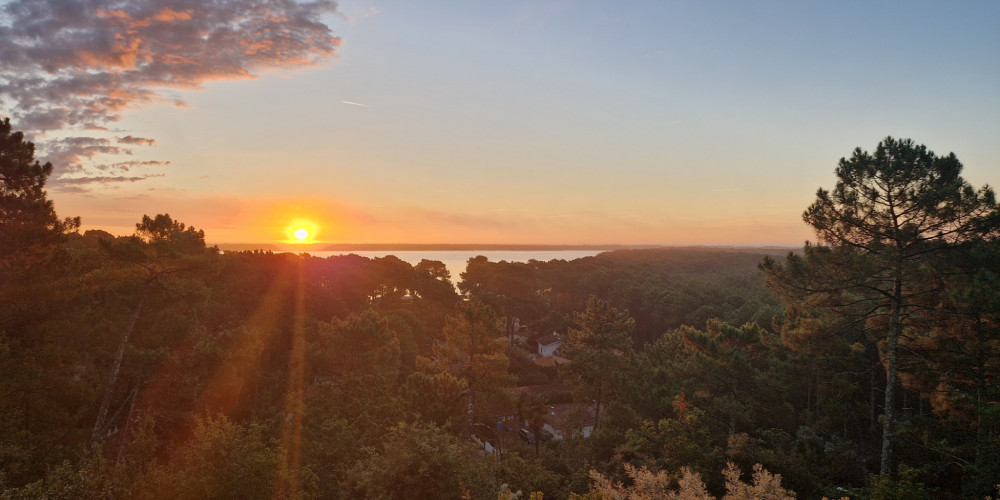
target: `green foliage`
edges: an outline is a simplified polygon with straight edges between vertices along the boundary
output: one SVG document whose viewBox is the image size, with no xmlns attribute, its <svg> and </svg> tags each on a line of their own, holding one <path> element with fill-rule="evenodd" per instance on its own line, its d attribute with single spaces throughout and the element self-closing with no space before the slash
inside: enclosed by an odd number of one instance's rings
<svg viewBox="0 0 1000 500">
<path fill-rule="evenodd" d="M 476 300 L 458 304 L 455 314 L 447 317 L 444 332 L 445 340 L 435 344 L 434 357 L 439 370 L 449 372 L 467 385 L 469 417 L 476 421 L 492 422 L 492 412 L 507 405 L 508 397 L 503 388 L 508 386 L 512 379 L 508 371 L 509 359 L 506 353 L 506 343 L 498 337 L 496 315 L 488 305 Z"/>
<path fill-rule="evenodd" d="M 888 477 L 884 476 L 877 476 L 873 478 L 870 494 L 871 500 L 931 500 L 939 497 L 934 492 L 927 489 L 923 484 L 902 480 L 895 481 Z"/>
<path fill-rule="evenodd" d="M 993 191 L 988 186 L 975 191 L 960 175 L 962 166 L 954 154 L 939 157 L 922 145 L 889 137 L 881 141 L 873 154 L 857 149 L 849 159 L 841 159 L 836 170 L 838 181 L 833 191 L 818 190 L 816 201 L 804 212 L 803 219 L 815 229 L 822 246 L 806 245 L 803 257 L 791 253 L 783 266 L 768 258 L 762 264 L 770 283 L 803 318 L 805 309 L 826 309 L 832 324 L 814 324 L 821 329 L 852 331 L 844 326 L 863 326 L 869 339 L 878 342 L 886 367 L 882 413 L 881 474 L 890 474 L 895 468 L 895 439 L 899 402 L 898 397 L 899 375 L 920 370 L 920 356 L 902 357 L 900 343 L 925 335 L 942 292 L 942 280 L 955 271 L 949 254 L 995 239 L 1000 233 L 1000 219 Z"/>
<path fill-rule="evenodd" d="M 482 256 L 471 259 L 458 287 L 472 297 L 486 301 L 506 318 L 508 312 L 539 332 L 555 331 L 562 332 L 572 327 L 573 314 L 584 309 L 590 297 L 595 296 L 607 301 L 616 308 L 628 311 L 635 321 L 633 340 L 636 346 L 653 342 L 665 331 L 684 325 L 703 325 L 709 318 L 716 317 L 732 324 L 752 322 L 767 326 L 780 311 L 780 304 L 763 287 L 763 277 L 756 268 L 764 252 L 713 249 L 666 248 L 643 250 L 621 250 L 572 261 L 490 262 Z"/>
<path fill-rule="evenodd" d="M 461 275 L 462 281 L 458 284 L 459 289 L 473 299 L 488 305 L 503 317 L 504 331 L 511 343 L 514 332 L 514 319 L 517 317 L 531 321 L 537 317 L 542 308 L 542 298 L 538 292 L 539 288 L 537 282 L 538 275 L 532 263 L 505 262 L 493 263 L 481 255 L 467 261 L 466 269 Z"/>
<path fill-rule="evenodd" d="M 41 164 L 34 159 L 34 144 L 24 140 L 23 132 L 13 132 L 8 117 L 0 120 L 0 286 L 4 285 L 10 274 L 42 259 L 46 250 L 63 239 L 65 233 L 76 230 L 80 224 L 80 218 L 58 219 L 51 201 L 44 190 L 45 184 L 53 169 L 52 163 Z"/>
<path fill-rule="evenodd" d="M 704 412 L 690 405 L 681 394 L 675 401 L 676 417 L 662 419 L 657 422 L 645 421 L 638 427 L 628 431 L 625 442 L 618 452 L 623 458 L 646 467 L 671 471 L 675 471 L 683 467 L 688 467 L 703 474 L 711 471 L 715 461 L 715 451 L 711 445 L 711 436 L 704 422 Z"/>
<path fill-rule="evenodd" d="M 501 484 L 501 492 L 504 484 L 508 487 L 508 491 L 512 490 L 524 492 L 520 498 L 558 498 L 559 489 L 563 478 L 556 473 L 546 468 L 539 459 L 531 459 L 522 457 L 516 454 L 508 454 L 495 464 L 498 480 Z M 532 492 L 526 496 L 525 492 Z"/>
<path fill-rule="evenodd" d="M 406 407 L 412 411 L 421 419 L 442 427 L 464 423 L 467 404 L 465 398 L 468 387 L 468 382 L 446 371 L 429 372 L 417 371 L 407 376 L 400 392 L 406 401 Z M 422 361 L 421 365 L 429 367 L 430 361 Z"/>
<path fill-rule="evenodd" d="M 613 400 L 619 396 L 620 383 L 627 375 L 626 371 L 631 368 L 634 355 L 630 334 L 635 324 L 626 311 L 621 311 L 613 307 L 606 301 L 593 297 L 588 301 L 586 310 L 576 315 L 575 320 L 578 328 L 567 331 L 564 350 L 571 360 L 564 370 L 575 382 L 584 400 L 594 401 L 596 414 L 595 427 L 600 427 L 600 408 L 608 401 Z"/>
<path fill-rule="evenodd" d="M 174 256 L 184 254 L 195 254 L 202 253 L 205 249 L 204 232 L 191 227 L 187 227 L 184 223 L 174 220 L 167 214 L 159 214 L 152 218 L 147 215 L 143 216 L 141 222 L 136 224 L 136 236 L 163 256 Z"/>
<path fill-rule="evenodd" d="M 90 467 L 86 467 L 82 470 L 78 470 L 76 466 L 67 460 L 51 468 L 43 479 L 19 488 L 4 491 L 0 497 L 4 500 L 29 500 L 43 498 L 47 499 L 62 500 L 94 499 L 101 498 L 99 485 L 94 483 L 99 483 L 89 472 Z"/>
<path fill-rule="evenodd" d="M 497 491 L 491 480 L 491 463 L 475 459 L 475 451 L 469 444 L 459 441 L 456 437 L 433 425 L 409 424 L 403 423 L 389 429 L 381 444 L 369 450 L 368 456 L 359 462 L 351 474 L 352 485 L 356 492 L 366 498 L 427 500 L 442 498 L 462 498 L 469 494 L 473 498 L 484 498 Z"/>
<path fill-rule="evenodd" d="M 390 328 L 385 318 L 370 309 L 360 314 L 353 314 L 344 320 L 320 324 L 318 332 L 318 350 L 314 359 L 313 369 L 318 376 L 332 376 L 337 380 L 358 377 L 365 383 L 384 385 L 395 383 L 400 371 L 400 348 L 398 338 Z"/>
<path fill-rule="evenodd" d="M 786 378 L 787 365 L 782 359 L 785 353 L 776 336 L 755 325 L 749 324 L 738 328 L 712 319 L 704 332 L 685 326 L 678 332 L 670 332 L 666 336 L 679 335 L 682 347 L 681 357 L 687 358 L 674 367 L 676 377 L 686 382 L 684 389 L 693 403 L 706 410 L 709 416 L 717 421 L 727 423 L 729 435 L 739 431 L 753 430 L 757 422 L 766 421 L 778 427 L 792 409 L 782 400 L 785 390 L 791 381 Z"/>
<path fill-rule="evenodd" d="M 278 458 L 277 449 L 266 440 L 263 427 L 259 425 L 244 426 L 233 422 L 223 416 L 216 416 L 198 420 L 191 439 L 179 445 L 168 465 L 159 467 L 152 472 L 147 483 L 142 485 L 136 498 L 166 499 L 171 498 L 183 499 L 194 498 L 235 499 L 258 498 L 276 490 Z"/>
<path fill-rule="evenodd" d="M 667 249 L 613 252 L 570 262 L 493 263 L 473 258 L 459 286 L 472 300 L 460 301 L 443 264 L 426 260 L 413 267 L 397 258 L 315 257 L 257 252 L 219 253 L 205 246 L 202 232 L 164 215 L 144 216 L 130 238 L 95 231 L 52 238 L 20 280 L 0 283 L 0 478 L 3 498 L 250 498 L 295 495 L 304 498 L 493 498 L 499 491 L 518 498 L 611 498 L 632 494 L 787 498 L 789 487 L 807 499 L 844 490 L 872 494 L 980 498 L 993 490 L 1000 465 L 1000 413 L 997 409 L 999 259 L 995 233 L 977 222 L 981 237 L 928 243 L 909 268 L 908 307 L 900 337 L 897 445 L 901 477 L 868 485 L 868 475 L 877 468 L 882 364 L 891 324 L 885 309 L 870 312 L 878 294 L 856 288 L 821 288 L 868 276 L 888 277 L 884 262 L 864 257 L 850 245 L 810 246 L 781 265 L 764 265 L 788 305 L 784 310 L 764 287 L 764 275 L 754 268 L 762 251 Z M 512 432 L 494 456 L 469 444 L 473 421 L 494 425 L 501 411 L 539 436 L 554 403 L 599 402 L 575 412 L 581 424 L 595 416 L 600 425 L 590 436 L 524 444 Z M 572 363 L 545 371 L 509 342 L 515 319 L 534 332 L 558 331 Z M 562 385 L 546 398 L 511 399 L 506 388 L 518 383 L 574 384 L 576 396 Z M 966 210 L 939 210 L 932 215 L 987 220 Z M 592 470 L 606 481 L 606 493 L 590 492 Z M 763 463 L 763 467 L 743 479 L 737 469 Z M 989 202 L 985 189 L 960 199 Z M 878 171 L 850 168 L 853 176 Z"/>
</svg>

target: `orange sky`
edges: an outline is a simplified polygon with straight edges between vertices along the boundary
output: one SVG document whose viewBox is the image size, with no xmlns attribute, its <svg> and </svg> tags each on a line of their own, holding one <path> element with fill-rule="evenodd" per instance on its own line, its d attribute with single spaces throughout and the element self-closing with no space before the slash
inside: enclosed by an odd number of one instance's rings
<svg viewBox="0 0 1000 500">
<path fill-rule="evenodd" d="M 575 214 L 540 214 L 535 218 L 529 212 L 491 215 L 453 214 L 429 211 L 413 207 L 394 207 L 380 212 L 321 199 L 206 198 L 160 199 L 142 197 L 131 200 L 110 200 L 106 203 L 95 202 L 103 215 L 95 216 L 83 229 L 98 228 L 121 234 L 129 234 L 134 228 L 133 214 L 149 205 L 166 206 L 173 217 L 182 221 L 206 221 L 208 225 L 190 222 L 200 229 L 206 229 L 206 238 L 214 243 L 257 242 L 291 242 L 290 231 L 298 227 L 308 227 L 316 242 L 345 243 L 479 243 L 542 244 L 727 244 L 764 245 L 785 243 L 795 245 L 810 237 L 809 229 L 801 222 L 786 223 L 779 214 L 751 213 L 718 220 L 662 216 L 625 218 L 598 212 Z M 73 203 L 63 203 L 57 207 L 61 213 L 71 213 Z"/>
<path fill-rule="evenodd" d="M 975 186 L 1000 183 L 1000 70 L 997 2 L 763 3 L 634 2 L 627 10 L 605 2 L 466 2 L 342 1 L 335 12 L 325 4 L 268 3 L 267 10 L 248 0 L 178 6 L 166 0 L 150 0 L 142 6 L 94 0 L 94 11 L 38 19 L 0 18 L 15 35 L 37 22 L 52 27 L 44 42 L 25 34 L 13 38 L 0 72 L 0 112 L 37 141 L 39 156 L 57 167 L 47 189 L 61 216 L 82 216 L 84 226 L 128 235 L 144 214 L 166 213 L 205 232 L 211 243 L 284 241 L 293 219 L 312 220 L 318 241 L 358 243 L 684 244 L 799 245 L 813 235 L 800 218 L 820 187 L 833 188 L 836 161 L 858 147 L 871 150 L 886 135 L 913 139 L 939 153 L 955 152 L 966 166 L 964 177 Z M 208 47 L 204 33 L 228 33 L 235 22 L 247 28 Z"/>
</svg>

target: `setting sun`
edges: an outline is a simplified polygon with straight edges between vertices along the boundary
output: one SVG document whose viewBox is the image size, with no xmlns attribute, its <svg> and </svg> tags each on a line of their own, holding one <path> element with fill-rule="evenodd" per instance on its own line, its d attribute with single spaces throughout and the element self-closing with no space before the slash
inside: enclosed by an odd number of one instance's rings
<svg viewBox="0 0 1000 500">
<path fill-rule="evenodd" d="M 285 243 L 304 244 L 315 243 L 319 230 L 319 226 L 314 221 L 301 218 L 295 218 L 289 222 L 285 229 L 286 238 Z"/>
</svg>

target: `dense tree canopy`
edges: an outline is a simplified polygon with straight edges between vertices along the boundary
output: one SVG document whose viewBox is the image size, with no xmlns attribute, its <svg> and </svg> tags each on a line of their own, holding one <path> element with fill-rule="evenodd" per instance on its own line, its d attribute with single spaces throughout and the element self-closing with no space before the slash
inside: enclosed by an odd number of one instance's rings
<svg viewBox="0 0 1000 500">
<path fill-rule="evenodd" d="M 600 409 L 608 400 L 619 397 L 621 382 L 634 357 L 631 338 L 634 321 L 628 314 L 613 307 L 606 301 L 593 297 L 588 301 L 586 310 L 576 315 L 577 328 L 570 328 L 565 337 L 565 353 L 572 358 L 565 371 L 577 382 L 586 400 L 594 401 L 595 409 L 595 427 L 600 426 Z"/>
<path fill-rule="evenodd" d="M 820 192 L 805 216 L 820 240 L 778 262 L 764 249 L 672 248 L 616 251 L 571 261 L 491 262 L 483 256 L 470 259 L 457 289 L 444 263 L 349 255 L 324 258 L 266 252 L 221 252 L 204 244 L 207 235 L 166 214 L 141 217 L 132 236 L 115 236 L 102 231 L 73 232 L 75 221 L 58 220 L 42 188 L 52 168 L 32 161 L 30 143 L 7 131 L 3 199 L 20 224 L 0 226 L 6 269 L 21 275 L 0 285 L 0 498 L 508 498 L 788 498 L 794 490 L 799 498 L 981 498 L 994 492 L 1000 472 L 1000 245 L 993 192 L 969 188 L 953 155 L 940 157 L 909 141 L 885 140 L 873 154 L 860 151 L 840 162 L 836 189 Z M 540 358 L 536 345 L 558 332 L 562 357 Z M 899 473 L 876 476 L 889 463 Z"/>
</svg>

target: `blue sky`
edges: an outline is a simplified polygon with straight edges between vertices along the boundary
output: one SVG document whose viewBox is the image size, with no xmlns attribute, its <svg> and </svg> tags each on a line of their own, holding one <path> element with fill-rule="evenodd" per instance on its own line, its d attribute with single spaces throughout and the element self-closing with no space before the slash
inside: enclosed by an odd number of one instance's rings
<svg viewBox="0 0 1000 500">
<path fill-rule="evenodd" d="M 253 80 L 234 73 L 199 81 L 200 88 L 151 88 L 185 101 L 187 108 L 164 103 L 132 103 L 103 135 L 155 138 L 156 146 L 136 148 L 129 159 L 170 162 L 149 168 L 141 178 L 123 182 L 52 184 L 51 194 L 61 215 L 82 215 L 85 225 L 126 233 L 142 214 L 167 212 L 201 229 L 214 241 L 265 241 L 282 239 L 290 218 L 313 219 L 321 240 L 352 242 L 768 244 L 797 245 L 812 235 L 800 217 L 819 187 L 833 187 L 836 161 L 858 147 L 871 150 L 884 136 L 909 137 L 941 154 L 954 151 L 966 166 L 965 177 L 975 186 L 1000 184 L 1000 3 L 994 2 L 494 2 L 343 1 L 337 10 L 315 15 L 340 38 L 340 45 L 305 64 L 257 63 Z M 165 6 L 183 13 L 184 2 L 143 0 L 150 12 Z M 72 127 L 39 137 L 40 153 L 49 139 L 81 133 Z M 108 159 L 86 158 L 92 166 Z"/>
</svg>

